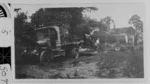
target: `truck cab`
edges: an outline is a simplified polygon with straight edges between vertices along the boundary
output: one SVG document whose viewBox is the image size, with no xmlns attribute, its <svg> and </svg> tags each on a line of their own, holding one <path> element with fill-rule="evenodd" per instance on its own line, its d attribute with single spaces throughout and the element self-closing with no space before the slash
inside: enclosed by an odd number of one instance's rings
<svg viewBox="0 0 150 84">
<path fill-rule="evenodd" d="M 36 31 L 37 43 L 41 45 L 46 46 L 53 48 L 59 48 L 61 45 L 60 34 L 59 27 L 55 26 L 46 26 L 48 27 L 44 27 L 36 29 Z"/>
<path fill-rule="evenodd" d="M 60 34 L 59 27 L 55 26 L 46 26 L 48 27 L 43 27 L 36 29 L 36 36 L 37 40 L 36 42 L 40 45 L 42 50 L 40 54 L 40 60 L 45 62 L 46 60 L 57 56 L 65 56 L 65 51 L 62 49 L 61 48 L 62 44 L 61 46 Z"/>
</svg>

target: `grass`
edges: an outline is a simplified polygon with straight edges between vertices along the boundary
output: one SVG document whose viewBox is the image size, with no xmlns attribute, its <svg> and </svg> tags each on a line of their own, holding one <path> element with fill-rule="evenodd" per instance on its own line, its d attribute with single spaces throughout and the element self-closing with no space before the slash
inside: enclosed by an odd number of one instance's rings
<svg viewBox="0 0 150 84">
<path fill-rule="evenodd" d="M 143 78 L 144 76 L 144 69 L 143 65 L 144 67 L 143 60 L 143 51 L 141 50 L 137 50 L 135 51 L 131 51 L 115 52 L 110 52 L 106 54 L 101 58 L 104 60 L 100 60 L 97 64 L 98 68 L 99 66 L 99 71 L 97 75 L 101 78 Z"/>
<path fill-rule="evenodd" d="M 30 78 L 45 79 L 58 79 L 56 78 L 63 79 L 79 79 L 84 78 L 82 79 L 89 78 L 143 78 L 144 76 L 143 51 L 142 47 L 133 51 L 129 50 L 124 51 L 120 51 L 116 52 L 117 51 L 112 51 L 105 53 L 101 52 L 91 56 L 86 56 L 84 55 L 79 57 L 79 59 L 75 59 L 70 57 L 65 58 L 63 57 L 58 57 L 53 59 L 49 64 L 40 66 L 41 65 L 36 65 L 16 66 L 16 78 Z"/>
</svg>

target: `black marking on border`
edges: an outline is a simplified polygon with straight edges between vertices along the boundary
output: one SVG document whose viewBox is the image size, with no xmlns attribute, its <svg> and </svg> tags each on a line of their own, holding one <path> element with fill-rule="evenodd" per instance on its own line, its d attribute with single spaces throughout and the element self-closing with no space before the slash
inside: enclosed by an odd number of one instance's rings
<svg viewBox="0 0 150 84">
<path fill-rule="evenodd" d="M 11 47 L 0 47 L 0 64 L 10 64 L 11 66 Z"/>
<path fill-rule="evenodd" d="M 0 13 L 1 13 L 0 17 L 7 17 L 7 14 L 4 8 L 0 5 L 0 8 L 1 12 Z"/>
</svg>

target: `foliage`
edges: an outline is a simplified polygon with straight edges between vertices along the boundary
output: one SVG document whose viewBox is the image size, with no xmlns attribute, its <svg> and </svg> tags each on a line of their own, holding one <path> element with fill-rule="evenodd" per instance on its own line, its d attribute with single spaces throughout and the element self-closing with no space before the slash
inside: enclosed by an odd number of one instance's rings
<svg viewBox="0 0 150 84">
<path fill-rule="evenodd" d="M 18 42 L 22 44 L 27 44 L 32 43 L 35 44 L 33 43 L 35 40 L 35 32 L 31 24 L 32 23 L 27 22 L 27 17 L 28 19 L 27 13 L 21 12 L 18 11 L 22 9 L 16 9 L 14 10 L 17 14 L 15 17 L 15 22 L 14 20 L 15 24 L 15 34 L 17 44 Z"/>
<path fill-rule="evenodd" d="M 134 26 L 136 30 L 136 34 L 134 44 L 136 45 L 138 42 L 139 41 L 143 42 L 143 22 L 140 17 L 141 16 L 139 16 L 135 14 L 136 15 L 134 15 L 130 18 L 128 23 Z"/>
<path fill-rule="evenodd" d="M 136 28 L 137 31 L 143 32 L 143 22 L 140 17 L 141 16 L 135 15 L 133 15 L 129 20 L 129 22 L 128 23 L 132 25 Z"/>
<path fill-rule="evenodd" d="M 78 27 L 75 29 L 77 29 L 81 31 L 77 31 L 78 35 L 90 34 L 90 33 L 94 28 L 99 27 L 100 29 L 100 23 L 98 21 L 91 19 L 87 20 L 83 20 L 85 21 L 80 24 L 76 26 Z"/>
<path fill-rule="evenodd" d="M 115 23 L 114 23 L 114 20 L 110 16 L 107 16 L 107 17 L 101 19 L 100 21 L 93 21 L 93 20 L 88 21 L 91 23 L 91 26 L 95 27 L 95 28 L 99 28 L 100 31 L 96 32 L 92 35 L 92 38 L 97 39 L 97 38 L 100 38 L 103 43 L 105 40 L 109 40 L 110 38 L 108 39 L 108 38 L 104 38 L 104 37 L 108 37 L 108 36 L 106 36 L 106 32 L 110 29 L 110 25 L 111 25 L 111 23 L 113 23 L 115 29 Z M 112 37 L 111 39 L 113 39 Z M 109 36 L 110 37 L 110 36 Z"/>
<path fill-rule="evenodd" d="M 103 27 L 107 28 L 105 29 L 108 30 L 109 30 L 112 22 L 114 26 L 113 28 L 115 28 L 115 24 L 113 19 L 109 16 L 106 17 L 102 19 L 101 20 L 102 25 L 103 23 Z"/>
<path fill-rule="evenodd" d="M 68 27 L 68 29 L 71 34 L 75 34 L 79 31 L 81 30 L 77 29 L 76 30 L 77 25 L 81 24 L 83 22 L 83 18 L 82 13 L 84 10 L 89 11 L 93 10 L 97 10 L 96 8 L 92 7 L 81 7 L 77 8 L 48 8 L 42 9 L 42 8 L 37 11 L 35 12 L 37 13 L 32 14 L 31 18 L 30 16 L 32 25 L 35 25 L 33 26 L 37 28 L 39 27 L 46 26 L 55 25 L 61 27 L 65 25 L 69 26 Z"/>
<path fill-rule="evenodd" d="M 24 30 L 25 32 L 25 27 L 24 26 L 26 22 L 27 18 L 27 17 L 26 13 L 22 12 L 21 13 L 17 13 L 17 16 L 15 18 L 15 22 L 14 20 L 15 24 L 15 35 L 18 36 L 19 36 L 25 33 Z"/>
</svg>

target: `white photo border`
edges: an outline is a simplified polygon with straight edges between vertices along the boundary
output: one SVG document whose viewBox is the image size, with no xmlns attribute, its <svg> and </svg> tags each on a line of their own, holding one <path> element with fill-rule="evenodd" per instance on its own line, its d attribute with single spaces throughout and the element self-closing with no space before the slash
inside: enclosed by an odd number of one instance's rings
<svg viewBox="0 0 150 84">
<path fill-rule="evenodd" d="M 143 84 L 147 83 L 148 77 L 148 51 L 147 44 L 148 44 L 147 42 L 148 38 L 147 40 L 147 35 L 149 32 L 147 31 L 148 27 L 148 23 L 146 17 L 148 16 L 147 13 L 148 12 L 147 10 L 148 4 L 146 0 L 125 0 L 127 1 L 119 0 L 112 0 L 114 1 L 106 0 L 107 1 L 103 0 L 102 1 L 94 0 L 89 0 L 89 2 L 84 0 L 85 1 L 78 0 L 74 2 L 73 2 L 66 0 L 62 0 L 65 2 L 61 3 L 63 2 L 59 0 L 52 2 L 48 0 L 42 1 L 31 0 L 29 3 L 29 0 L 17 0 L 12 3 L 12 11 L 11 9 L 12 18 L 12 22 L 14 23 L 14 17 L 13 19 L 14 15 L 14 8 L 13 6 L 16 4 L 30 4 L 28 5 L 32 4 L 36 5 L 38 4 L 45 5 L 40 7 L 67 7 L 65 6 L 69 7 L 73 7 L 75 6 L 79 7 L 82 6 L 80 7 L 86 6 L 84 7 L 89 6 L 91 6 L 95 4 L 106 4 L 111 3 L 109 4 L 119 3 L 123 4 L 124 3 L 144 3 L 145 5 L 146 13 L 145 17 L 144 30 L 144 78 L 142 79 L 137 78 L 129 79 L 15 79 L 15 56 L 14 58 L 15 52 L 14 54 L 15 50 L 14 41 L 15 41 L 14 36 L 12 37 L 13 44 L 11 50 L 12 48 L 12 70 L 13 80 L 11 80 L 15 83 L 13 84 L 17 84 L 15 82 L 19 83 L 18 84 L 22 83 L 22 84 L 27 82 L 32 84 L 34 81 L 36 84 L 39 83 L 37 84 L 43 83 L 47 84 L 48 83 L 56 83 L 56 82 L 60 83 L 64 82 L 64 83 L 68 82 L 73 83 L 71 82 L 79 83 L 77 82 L 82 83 L 86 83 L 84 82 L 93 83 L 97 82 L 100 83 L 106 83 L 106 82 L 110 84 L 112 84 L 112 81 L 115 84 L 122 84 L 122 83 L 124 84 L 129 83 L 133 84 L 134 83 L 141 82 Z M 14 24 L 13 25 L 13 35 L 14 35 Z M 78 2 L 80 1 L 81 3 Z"/>
</svg>

